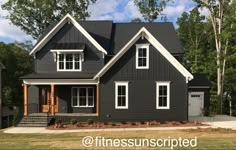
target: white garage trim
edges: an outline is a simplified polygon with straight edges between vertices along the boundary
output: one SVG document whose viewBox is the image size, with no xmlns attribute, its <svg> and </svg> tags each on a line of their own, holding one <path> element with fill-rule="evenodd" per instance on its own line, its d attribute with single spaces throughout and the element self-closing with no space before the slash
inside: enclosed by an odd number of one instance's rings
<svg viewBox="0 0 236 150">
<path fill-rule="evenodd" d="M 202 109 L 204 109 L 204 92 L 189 92 L 188 97 L 188 115 L 191 116 L 197 116 L 202 115 L 203 111 L 202 113 Z M 199 106 L 195 106 L 197 105 L 191 106 L 194 104 L 191 104 L 191 98 L 193 98 L 193 96 L 197 96 L 195 97 L 199 96 L 199 94 L 202 99 L 201 100 L 201 105 Z M 198 111 L 197 113 L 192 111 Z"/>
</svg>

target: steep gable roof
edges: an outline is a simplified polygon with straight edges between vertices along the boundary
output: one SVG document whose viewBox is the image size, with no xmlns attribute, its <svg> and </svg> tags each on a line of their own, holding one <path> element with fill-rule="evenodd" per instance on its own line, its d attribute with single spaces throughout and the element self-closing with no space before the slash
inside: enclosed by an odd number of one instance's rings
<svg viewBox="0 0 236 150">
<path fill-rule="evenodd" d="M 129 50 L 132 45 L 142 36 L 146 38 L 156 49 L 157 50 L 173 65 L 186 79 L 186 83 L 187 82 L 193 79 L 193 75 L 177 61 L 163 45 L 158 41 L 156 39 L 145 27 L 142 27 L 126 44 L 104 67 L 94 76 L 94 79 L 99 78 L 105 74 L 114 64 L 116 62 L 125 54 L 127 50 Z"/>
<path fill-rule="evenodd" d="M 114 23 L 113 26 L 113 46 L 111 50 L 109 50 L 109 53 L 114 54 L 118 53 L 121 48 L 143 27 L 145 27 L 165 48 L 172 54 L 182 54 L 183 50 L 180 41 L 179 41 L 174 27 L 172 23 L 168 22 L 157 22 L 149 23 L 145 22 L 139 23 L 135 23 L 129 22 L 131 23 Z"/>
<path fill-rule="evenodd" d="M 93 37 L 78 23 L 73 17 L 68 14 L 65 17 L 54 26 L 52 25 L 53 26 L 51 30 L 43 36 L 41 40 L 37 43 L 36 44 L 32 50 L 31 49 L 30 55 L 34 54 L 39 50 L 54 36 L 65 24 L 65 23 L 70 22 L 87 38 L 97 49 L 105 54 L 107 54 L 107 52 Z"/>
</svg>

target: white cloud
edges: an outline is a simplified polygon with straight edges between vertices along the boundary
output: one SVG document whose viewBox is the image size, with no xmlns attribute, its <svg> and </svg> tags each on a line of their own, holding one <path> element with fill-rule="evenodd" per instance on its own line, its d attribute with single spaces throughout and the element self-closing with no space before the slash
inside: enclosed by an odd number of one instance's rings
<svg viewBox="0 0 236 150">
<path fill-rule="evenodd" d="M 13 41 L 15 40 L 21 42 L 23 42 L 27 40 L 33 40 L 32 37 L 26 34 L 22 31 L 21 32 L 20 28 L 15 26 L 11 24 L 9 20 L 5 19 L 5 18 L 8 14 L 8 12 L 4 10 L 3 10 L 0 8 L 0 37 L 7 38 L 9 38 L 13 40 Z M 5 3 L 8 0 L 0 0 L 0 5 Z"/>
<path fill-rule="evenodd" d="M 98 0 L 96 3 L 90 6 L 89 7 L 88 11 L 92 13 L 91 14 L 90 18 L 87 19 L 91 20 L 109 20 L 122 21 L 126 21 L 131 20 L 135 18 L 142 18 L 142 16 L 135 5 L 133 0 Z"/>
<path fill-rule="evenodd" d="M 201 15 L 205 16 L 209 16 L 209 12 L 206 8 L 202 8 L 204 9 L 199 8 L 199 11 Z"/>
<path fill-rule="evenodd" d="M 164 9 L 163 13 L 167 15 L 169 17 L 175 17 L 181 15 L 185 10 L 185 6 L 183 5 L 179 5 L 177 6 L 168 6 Z"/>
</svg>

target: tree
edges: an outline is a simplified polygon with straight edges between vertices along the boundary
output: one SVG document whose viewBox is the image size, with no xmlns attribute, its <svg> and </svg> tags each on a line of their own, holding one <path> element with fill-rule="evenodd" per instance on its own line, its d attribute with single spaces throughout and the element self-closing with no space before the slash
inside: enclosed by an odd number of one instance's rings
<svg viewBox="0 0 236 150">
<path fill-rule="evenodd" d="M 6 10 L 9 12 L 9 16 L 6 17 L 10 19 L 11 23 L 21 28 L 21 30 L 25 32 L 26 34 L 31 35 L 34 39 L 38 39 L 40 36 L 51 23 L 56 22 L 57 22 L 64 16 L 68 13 L 72 15 L 76 20 L 85 20 L 86 18 L 90 16 L 88 11 L 87 11 L 89 4 L 96 2 L 96 0 L 9 0 L 4 4 L 2 5 L 2 9 Z"/>
<path fill-rule="evenodd" d="M 140 13 L 143 15 L 144 19 L 150 22 L 152 22 L 158 18 L 160 16 L 164 17 L 163 16 L 162 12 L 163 10 L 166 6 L 167 2 L 172 1 L 170 0 L 134 0 L 135 4 L 139 9 Z"/>
<path fill-rule="evenodd" d="M 139 18 L 133 18 L 135 19 L 131 20 L 131 22 L 139 23 L 143 21 Z"/>
<path fill-rule="evenodd" d="M 17 106 L 21 105 L 23 101 L 21 101 L 21 100 L 23 96 L 22 85 L 22 81 L 18 78 L 22 76 L 33 72 L 33 58 L 29 55 L 28 51 L 25 50 L 13 43 L 9 44 L 6 44 L 2 42 L 0 42 L 0 60 L 4 65 L 6 69 L 3 72 L 3 104 L 8 106 L 12 106 L 17 105 Z"/>
<path fill-rule="evenodd" d="M 184 12 L 180 18 L 178 18 L 177 23 L 179 27 L 177 30 L 178 35 L 183 45 L 184 50 L 185 52 L 186 64 L 187 68 L 190 68 L 193 73 L 200 72 L 205 72 L 205 64 L 203 63 L 205 58 L 207 58 L 206 45 L 207 41 L 206 39 L 208 36 L 208 32 L 205 32 L 204 29 L 207 23 L 205 21 L 204 23 L 205 17 L 200 15 L 198 8 L 194 8 L 189 14 L 185 12 Z"/>
<path fill-rule="evenodd" d="M 226 57 L 229 43 L 229 40 L 227 36 L 223 36 L 227 34 L 225 31 L 225 21 L 226 11 L 230 6 L 230 4 L 231 0 L 194 0 L 199 6 L 199 7 L 207 9 L 209 13 L 210 22 L 211 22 L 214 35 L 215 44 L 216 52 L 217 75 L 217 87 L 218 107 L 218 112 L 222 114 L 223 88 L 225 68 L 224 62 Z"/>
</svg>

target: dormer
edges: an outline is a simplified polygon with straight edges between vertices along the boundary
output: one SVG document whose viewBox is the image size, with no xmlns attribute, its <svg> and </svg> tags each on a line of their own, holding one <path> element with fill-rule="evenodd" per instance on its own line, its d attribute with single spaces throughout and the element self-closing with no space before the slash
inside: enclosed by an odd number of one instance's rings
<svg viewBox="0 0 236 150">
<path fill-rule="evenodd" d="M 50 50 L 53 54 L 54 58 L 54 62 L 57 62 L 57 71 L 69 72 L 70 71 L 82 71 L 82 62 L 84 62 L 84 56 L 85 48 L 85 44 L 81 43 L 55 43 L 54 48 Z"/>
</svg>

